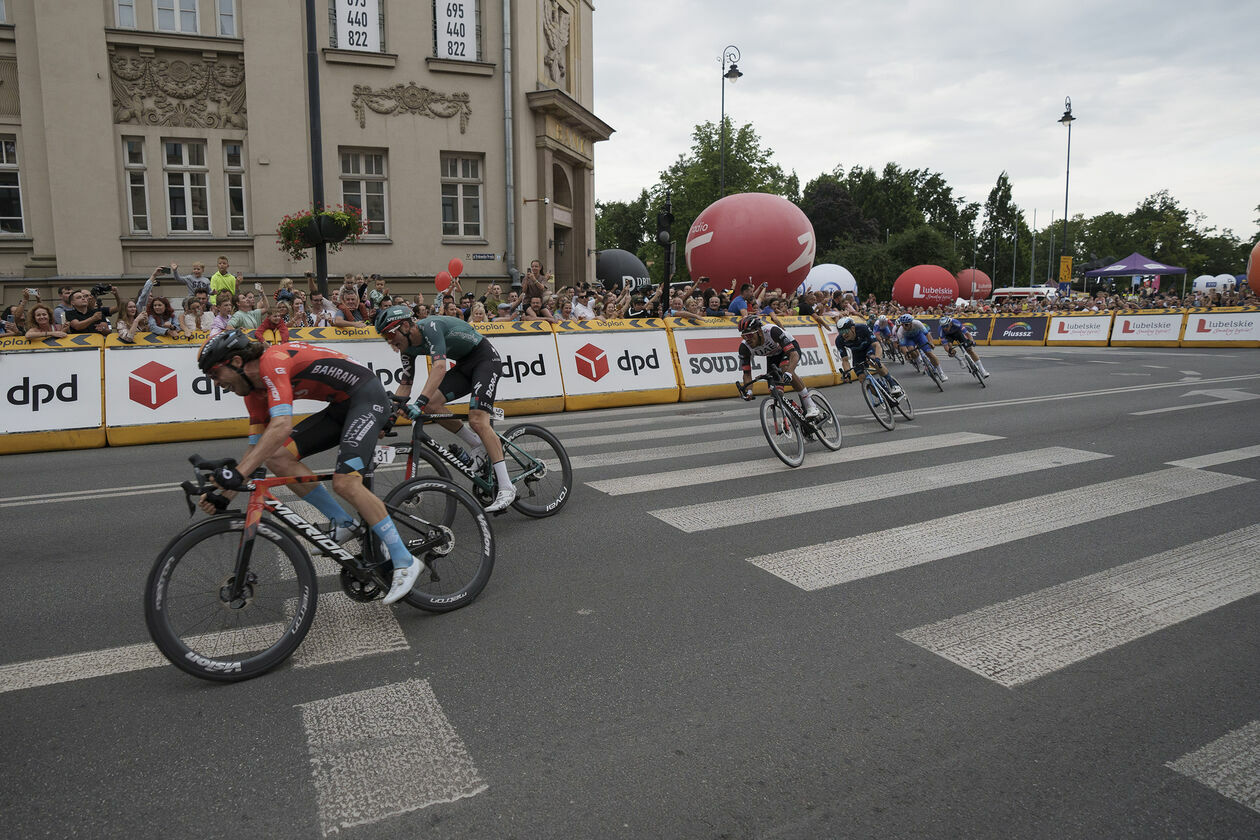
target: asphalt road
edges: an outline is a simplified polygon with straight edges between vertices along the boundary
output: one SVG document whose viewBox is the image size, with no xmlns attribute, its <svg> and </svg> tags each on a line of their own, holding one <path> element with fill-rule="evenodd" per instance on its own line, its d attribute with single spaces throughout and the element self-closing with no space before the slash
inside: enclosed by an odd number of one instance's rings
<svg viewBox="0 0 1260 840">
<path fill-rule="evenodd" d="M 991 387 L 982 390 L 949 363 L 944 394 L 919 377 L 902 376 L 919 416 L 883 432 L 850 385 L 825 392 L 845 418 L 845 447 L 833 455 L 812 444 L 799 470 L 772 460 L 752 406 L 731 400 L 578 413 L 539 418 L 566 442 L 577 467 L 573 500 L 553 519 L 495 518 L 499 560 L 486 591 L 472 606 L 444 616 L 346 603 L 326 577 L 314 631 L 292 662 L 252 682 L 212 686 L 157 661 L 143 622 L 140 592 L 158 550 L 189 518 L 174 483 L 188 477 L 187 454 L 235 455 L 239 440 L 2 457 L 0 499 L 6 535 L 0 676 L 0 837 L 702 838 L 1252 838 L 1260 836 L 1260 580 L 1258 371 L 1256 350 L 987 348 Z"/>
</svg>

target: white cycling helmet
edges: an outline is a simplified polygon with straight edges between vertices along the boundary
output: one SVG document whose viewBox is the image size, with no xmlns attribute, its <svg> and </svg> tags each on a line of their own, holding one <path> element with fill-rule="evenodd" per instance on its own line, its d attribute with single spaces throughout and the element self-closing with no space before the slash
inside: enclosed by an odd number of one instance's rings
<svg viewBox="0 0 1260 840">
<path fill-rule="evenodd" d="M 913 316 L 908 313 L 905 313 L 898 317 L 897 322 L 900 325 L 909 325 L 914 321 Z"/>
<path fill-rule="evenodd" d="M 940 320 L 940 326 L 943 328 L 951 324 L 952 320 L 949 316 L 943 316 Z"/>
<path fill-rule="evenodd" d="M 844 317 L 837 322 L 837 330 L 841 332 L 854 327 L 854 320 L 850 317 Z"/>
</svg>

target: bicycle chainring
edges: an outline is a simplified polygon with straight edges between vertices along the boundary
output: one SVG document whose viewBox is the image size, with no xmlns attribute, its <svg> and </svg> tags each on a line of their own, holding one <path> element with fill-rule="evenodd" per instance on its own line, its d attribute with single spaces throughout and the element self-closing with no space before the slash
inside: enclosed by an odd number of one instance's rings
<svg viewBox="0 0 1260 840">
<path fill-rule="evenodd" d="M 347 596 L 355 601 L 364 603 L 372 601 L 383 596 L 385 590 L 375 583 L 362 581 L 357 578 L 348 570 L 343 568 L 340 573 L 339 580 L 341 587 Z"/>
</svg>

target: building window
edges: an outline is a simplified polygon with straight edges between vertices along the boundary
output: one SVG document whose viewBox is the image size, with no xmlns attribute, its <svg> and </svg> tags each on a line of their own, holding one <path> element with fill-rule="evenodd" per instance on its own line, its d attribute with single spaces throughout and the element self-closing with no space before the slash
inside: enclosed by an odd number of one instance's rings
<svg viewBox="0 0 1260 840">
<path fill-rule="evenodd" d="M 226 186 L 228 233 L 246 233 L 245 196 L 245 176 L 242 149 L 242 144 L 238 141 L 229 141 L 224 144 L 224 166 Z"/>
<path fill-rule="evenodd" d="M 206 147 L 204 142 L 184 141 L 164 141 L 169 228 L 171 233 L 210 232 L 207 182 Z"/>
<path fill-rule="evenodd" d="M 16 140 L 15 135 L 0 135 L 0 234 L 24 234 L 24 228 Z"/>
<path fill-rule="evenodd" d="M 388 228 L 387 221 L 387 176 L 384 153 L 375 151 L 343 151 L 341 153 L 341 174 L 343 203 L 359 208 L 367 225 L 367 236 L 386 236 Z"/>
<path fill-rule="evenodd" d="M 481 193 L 483 164 L 481 157 L 442 155 L 441 163 L 442 236 L 482 237 L 482 223 Z"/>
<path fill-rule="evenodd" d="M 7 23 L 7 12 L 6 7 L 5 0 L 0 0 L 0 23 Z"/>
<path fill-rule="evenodd" d="M 146 234 L 151 233 L 148 206 L 145 148 L 144 140 L 140 138 L 123 138 L 124 170 L 126 180 L 130 231 L 134 234 Z"/>
<path fill-rule="evenodd" d="M 349 4 L 344 0 L 328 0 L 329 8 L 329 46 L 334 49 L 341 48 L 352 48 L 348 45 L 340 43 L 338 13 L 339 7 L 344 12 L 356 10 L 348 9 Z M 380 48 L 380 52 L 386 52 L 385 22 L 385 0 L 378 0 L 377 7 L 377 25 Z M 341 24 L 343 30 L 346 24 Z"/>
<path fill-rule="evenodd" d="M 481 3 L 477 0 L 434 0 L 434 57 L 453 60 L 481 61 Z"/>
<path fill-rule="evenodd" d="M 155 0 L 155 10 L 156 28 L 160 31 L 196 34 L 198 30 L 198 0 Z"/>
<path fill-rule="evenodd" d="M 115 0 L 115 22 L 117 27 L 122 28 L 136 28 L 135 5 L 135 0 Z"/>
<path fill-rule="evenodd" d="M 218 30 L 218 35 L 226 37 L 236 37 L 235 15 L 235 0 L 216 0 L 217 4 Z"/>
</svg>

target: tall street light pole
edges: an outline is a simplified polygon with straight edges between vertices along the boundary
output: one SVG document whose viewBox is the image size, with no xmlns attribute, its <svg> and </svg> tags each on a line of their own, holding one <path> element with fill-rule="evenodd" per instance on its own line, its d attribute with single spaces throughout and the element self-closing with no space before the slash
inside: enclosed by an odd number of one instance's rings
<svg viewBox="0 0 1260 840">
<path fill-rule="evenodd" d="M 1063 125 L 1067 127 L 1067 156 L 1065 168 L 1065 199 L 1064 222 L 1063 254 L 1070 262 L 1071 256 L 1071 247 L 1068 235 L 1068 194 L 1070 179 L 1070 155 L 1071 125 L 1075 118 L 1072 113 L 1072 107 L 1070 97 L 1065 97 L 1065 110 L 1059 121 Z M 1069 262 L 1069 272 L 1068 281 L 1071 279 Z"/>
<path fill-rule="evenodd" d="M 322 209 L 324 202 L 323 158 L 319 74 L 319 57 L 316 33 L 316 5 L 314 0 L 306 0 L 305 11 L 307 58 L 308 123 L 310 143 L 312 198 L 315 208 Z M 322 295 L 327 295 L 327 246 L 322 240 L 315 247 L 315 270 L 317 287 Z"/>
<path fill-rule="evenodd" d="M 741 57 L 740 50 L 734 45 L 728 45 L 724 50 L 720 60 L 722 66 L 721 89 L 720 156 L 720 198 L 725 196 L 725 178 L 724 174 L 726 129 L 725 120 L 725 84 L 728 79 L 733 83 L 743 76 L 737 64 Z M 729 61 L 729 70 L 727 66 Z"/>
</svg>

